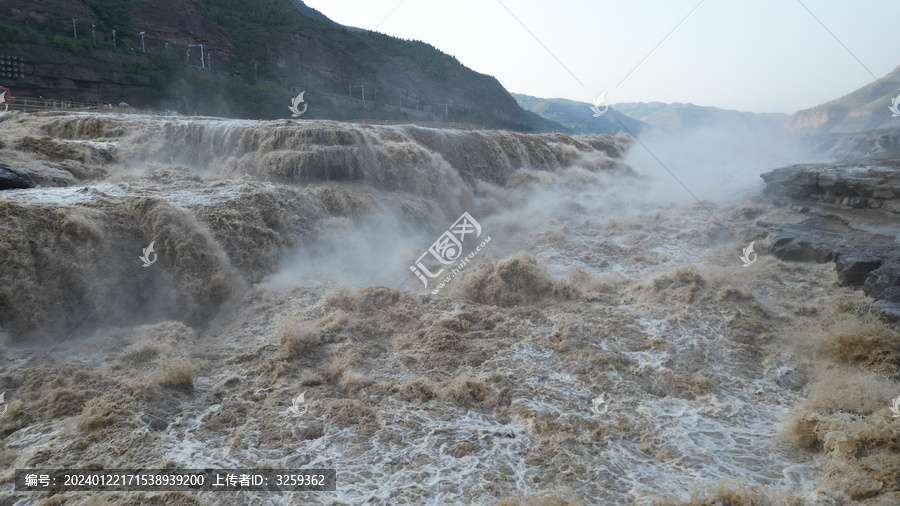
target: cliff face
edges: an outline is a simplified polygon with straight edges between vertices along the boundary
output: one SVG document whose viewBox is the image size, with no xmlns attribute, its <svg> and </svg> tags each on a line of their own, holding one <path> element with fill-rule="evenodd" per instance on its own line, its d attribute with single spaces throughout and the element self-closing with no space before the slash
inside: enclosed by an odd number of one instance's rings
<svg viewBox="0 0 900 506">
<path fill-rule="evenodd" d="M 880 79 L 842 97 L 814 107 L 796 112 L 784 122 L 783 131 L 791 133 L 814 134 L 865 132 L 878 128 L 894 129 L 900 127 L 900 118 L 893 118 L 889 109 L 900 88 L 900 66 L 893 71 Z"/>
<path fill-rule="evenodd" d="M 809 109 L 799 111 L 791 116 L 784 122 L 783 129 L 787 132 L 822 131 L 828 131 L 835 125 L 848 116 L 848 111 L 846 107 L 838 105 L 831 106 L 821 106 Z"/>
<path fill-rule="evenodd" d="M 309 118 L 350 119 L 359 118 L 441 120 L 520 130 L 532 129 L 532 120 L 495 78 L 469 70 L 452 57 L 423 42 L 406 41 L 364 30 L 349 30 L 321 16 L 308 16 L 288 0 L 269 0 L 265 2 L 236 2 L 228 0 L 9 0 L 0 4 L 0 39 L 4 41 L 3 50 L 28 61 L 26 76 L 5 81 L 19 96 L 48 96 L 68 100 L 125 101 L 134 106 L 177 109 L 191 112 L 258 119 L 285 117 L 292 97 L 305 90 Z M 203 44 L 203 63 L 198 45 Z M 77 29 L 78 40 L 71 38 Z"/>
</svg>

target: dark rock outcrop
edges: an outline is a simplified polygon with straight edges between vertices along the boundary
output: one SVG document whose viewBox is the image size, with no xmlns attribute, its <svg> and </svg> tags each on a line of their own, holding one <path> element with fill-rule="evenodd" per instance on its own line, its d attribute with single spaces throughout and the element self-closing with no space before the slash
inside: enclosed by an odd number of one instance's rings
<svg viewBox="0 0 900 506">
<path fill-rule="evenodd" d="M 34 187 L 35 183 L 30 174 L 26 171 L 10 167 L 4 164 L 0 164 L 0 190 L 15 189 L 25 189 Z"/>
<path fill-rule="evenodd" d="M 839 282 L 846 286 L 856 286 L 875 299 L 874 306 L 886 319 L 900 321 L 900 216 L 900 162 L 890 161 L 878 166 L 864 166 L 799 165 L 775 170 L 762 175 L 766 185 L 765 193 L 777 205 L 790 207 L 810 216 L 797 224 L 759 223 L 760 227 L 771 234 L 772 242 L 771 253 L 781 260 L 822 263 L 834 261 Z"/>
</svg>

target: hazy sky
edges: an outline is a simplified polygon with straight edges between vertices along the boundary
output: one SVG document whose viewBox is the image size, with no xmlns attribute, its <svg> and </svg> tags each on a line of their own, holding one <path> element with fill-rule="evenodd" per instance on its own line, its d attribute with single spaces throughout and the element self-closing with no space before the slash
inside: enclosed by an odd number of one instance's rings
<svg viewBox="0 0 900 506">
<path fill-rule="evenodd" d="M 880 78 L 900 64 L 900 1 L 896 0 L 660 0 L 617 1 L 593 0 L 308 0 L 304 2 L 339 23 L 378 31 L 405 39 L 422 40 L 458 58 L 467 67 L 495 77 L 510 91 L 546 98 L 561 97 L 588 102 L 605 89 L 607 102 L 686 102 L 754 112 L 792 112 L 837 98 L 875 80 L 870 73 Z"/>
</svg>

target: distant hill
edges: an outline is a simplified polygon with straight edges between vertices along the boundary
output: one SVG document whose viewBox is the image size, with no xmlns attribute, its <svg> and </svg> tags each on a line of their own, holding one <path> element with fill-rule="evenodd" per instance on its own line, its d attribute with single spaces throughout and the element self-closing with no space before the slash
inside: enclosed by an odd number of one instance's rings
<svg viewBox="0 0 900 506">
<path fill-rule="evenodd" d="M 777 131 L 789 116 L 785 114 L 769 113 L 760 114 L 721 109 L 715 107 L 699 106 L 692 104 L 652 102 L 648 103 L 615 103 L 616 110 L 631 117 L 663 130 L 670 131 L 687 131 L 703 127 L 727 126 L 732 127 L 741 127 L 753 130 L 768 130 Z"/>
<path fill-rule="evenodd" d="M 814 107 L 796 112 L 784 124 L 784 131 L 809 134 L 846 133 L 867 132 L 877 127 L 892 129 L 900 128 L 900 118 L 892 118 L 888 108 L 900 90 L 900 66 L 880 79 L 839 98 Z"/>
<path fill-rule="evenodd" d="M 546 99 L 515 93 L 511 94 L 522 108 L 561 126 L 563 132 L 575 134 L 606 134 L 613 135 L 622 130 L 622 124 L 635 135 L 649 125 L 623 114 L 617 107 L 611 107 L 602 116 L 594 117 L 590 109 L 592 104 L 561 98 Z M 549 129 L 558 128 L 548 124 Z"/>
</svg>

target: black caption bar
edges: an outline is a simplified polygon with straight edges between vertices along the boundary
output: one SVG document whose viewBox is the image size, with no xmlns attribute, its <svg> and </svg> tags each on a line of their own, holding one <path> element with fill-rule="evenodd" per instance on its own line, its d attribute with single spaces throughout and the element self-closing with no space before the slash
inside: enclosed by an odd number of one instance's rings
<svg viewBox="0 0 900 506">
<path fill-rule="evenodd" d="M 301 469 L 297 470 L 277 469 L 17 469 L 15 477 L 15 491 L 71 491 L 84 490 L 129 491 L 257 491 L 279 492 L 310 491 L 336 491 L 336 471 L 332 469 Z"/>
</svg>

